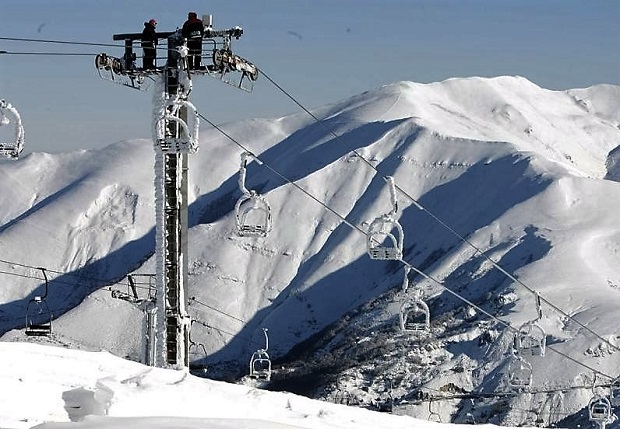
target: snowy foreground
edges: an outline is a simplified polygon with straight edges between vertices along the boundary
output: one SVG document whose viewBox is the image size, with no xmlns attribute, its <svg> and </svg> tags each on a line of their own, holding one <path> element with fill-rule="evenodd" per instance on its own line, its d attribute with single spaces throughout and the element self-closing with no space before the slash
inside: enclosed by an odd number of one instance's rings
<svg viewBox="0 0 620 429">
<path fill-rule="evenodd" d="M 27 343 L 3 342 L 0 346 L 0 428 L 139 428 L 282 429 L 308 428 L 327 429 L 376 429 L 380 428 L 401 429 L 445 427 L 445 425 L 314 400 L 291 394 L 265 391 L 251 387 L 224 383 L 196 377 L 181 371 L 152 368 L 116 357 L 106 352 L 87 352 Z M 80 423 L 55 423 L 72 421 Z"/>
</svg>

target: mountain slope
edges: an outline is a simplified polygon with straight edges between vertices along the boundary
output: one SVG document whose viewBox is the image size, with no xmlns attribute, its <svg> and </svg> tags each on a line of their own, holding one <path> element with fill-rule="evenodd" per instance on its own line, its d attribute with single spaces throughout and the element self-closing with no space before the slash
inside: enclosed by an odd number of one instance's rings
<svg viewBox="0 0 620 429">
<path fill-rule="evenodd" d="M 271 355 L 296 366 L 298 356 L 315 359 L 312 341 L 331 346 L 321 354 L 353 352 L 357 372 L 381 358 L 382 348 L 391 341 L 395 350 L 384 370 L 402 378 L 399 397 L 422 385 L 442 387 L 447 373 L 460 375 L 450 382 L 464 390 L 498 387 L 512 335 L 487 316 L 454 296 L 452 291 L 516 327 L 537 316 L 532 293 L 489 263 L 471 244 L 562 311 L 543 305 L 543 324 L 559 351 L 611 375 L 617 371 L 617 354 L 595 336 L 575 324 L 575 320 L 608 337 L 614 334 L 613 314 L 618 305 L 617 236 L 612 208 L 617 206 L 617 182 L 606 180 L 609 157 L 620 141 L 616 101 L 608 94 L 618 89 L 608 86 L 562 92 L 545 90 L 520 77 L 454 79 L 427 85 L 401 81 L 316 110 L 321 124 L 301 114 L 276 119 L 227 124 L 226 132 L 258 155 L 264 165 L 248 164 L 246 187 L 264 193 L 273 208 L 274 230 L 266 239 L 239 238 L 234 231 L 234 205 L 240 194 L 237 183 L 241 149 L 216 131 L 202 132 L 200 151 L 190 159 L 190 215 L 189 272 L 190 315 L 199 322 L 192 331 L 193 339 L 206 345 L 210 367 L 219 377 L 234 377 L 244 373 L 251 353 L 264 345 L 262 326 L 269 329 Z M 59 155 L 32 154 L 17 162 L 0 161 L 1 182 L 0 229 L 1 269 L 14 275 L 3 289 L 0 314 L 3 331 L 21 326 L 27 300 L 42 291 L 35 267 L 42 266 L 64 273 L 52 275 L 49 299 L 56 315 L 65 314 L 53 323 L 58 341 L 91 348 L 104 348 L 122 356 L 139 357 L 141 311 L 112 298 L 106 288 L 132 271 L 154 273 L 154 217 L 152 181 L 152 147 L 146 140 L 119 142 L 103 149 Z M 385 176 L 393 176 L 398 187 L 399 220 L 404 229 L 404 259 L 437 281 L 409 276 L 421 286 L 431 307 L 434 338 L 424 351 L 413 340 L 397 336 L 396 321 L 404 273 L 401 263 L 369 260 L 364 232 L 372 220 L 392 209 Z M 539 386 L 568 385 L 588 377 L 587 370 L 557 353 L 533 362 Z M 364 356 L 358 352 L 366 337 L 377 350 Z M 417 349 L 414 369 L 402 361 Z M 16 340 L 21 334 L 15 330 L 4 337 Z M 477 346 L 485 335 L 496 340 Z M 465 373 L 452 370 L 459 365 L 467 367 Z M 498 307 L 498 297 L 511 302 Z M 571 406 L 583 404 L 583 394 Z"/>
</svg>

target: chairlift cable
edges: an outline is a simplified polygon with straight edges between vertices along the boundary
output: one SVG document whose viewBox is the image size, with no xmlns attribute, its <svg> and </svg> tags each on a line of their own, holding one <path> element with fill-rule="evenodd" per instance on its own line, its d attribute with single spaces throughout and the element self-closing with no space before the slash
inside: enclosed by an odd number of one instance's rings
<svg viewBox="0 0 620 429">
<path fill-rule="evenodd" d="M 14 52 L 10 51 L 0 50 L 0 54 L 7 55 L 30 55 L 53 56 L 94 56 L 98 54 L 86 53 L 74 53 L 52 52 Z"/>
<path fill-rule="evenodd" d="M 228 317 L 238 321 L 244 324 L 248 322 L 244 320 L 225 312 L 198 300 L 194 297 L 190 297 L 190 301 L 195 302 L 205 307 L 213 310 Z"/>
<path fill-rule="evenodd" d="M 202 302 L 192 297 L 191 300 L 224 315 L 225 315 L 242 323 L 247 323 L 246 321 Z M 0 274 L 4 274 L 19 277 L 40 280 L 42 281 L 46 279 L 41 277 L 33 276 L 5 271 L 0 270 Z M 5 263 L 11 265 L 16 265 L 25 268 L 29 268 L 37 270 L 41 268 L 15 262 L 12 262 L 0 259 L 0 263 Z M 61 275 L 78 276 L 70 273 L 66 273 L 49 269 L 46 268 L 46 271 Z M 148 283 L 135 282 L 134 286 L 139 289 L 149 290 L 149 286 L 140 286 Z M 65 282 L 54 279 L 55 284 L 75 285 L 75 282 Z M 118 282 L 114 284 L 129 286 L 129 283 Z M 131 296 L 124 291 L 117 291 L 118 293 L 127 296 Z M 63 309 L 57 308 L 59 309 L 49 309 L 54 312 L 58 311 L 61 312 L 65 310 Z M 5 320 L 7 322 L 14 320 L 21 320 L 21 318 L 16 318 Z M 105 282 L 101 279 L 91 279 L 88 280 L 95 280 Z M 235 335 L 224 331 L 226 333 L 233 336 Z M 218 330 L 215 327 L 209 326 L 209 327 Z"/>
<path fill-rule="evenodd" d="M 38 39 L 20 38 L 4 37 L 0 37 L 0 40 L 26 42 L 44 43 L 57 44 L 80 45 L 89 46 L 117 47 L 122 47 L 122 45 L 116 44 L 93 43 L 89 42 L 80 42 L 61 40 Z"/>
<path fill-rule="evenodd" d="M 78 280 L 84 280 L 102 283 L 102 286 L 109 286 L 111 280 L 101 279 L 102 278 L 86 277 L 81 275 L 68 272 L 64 272 L 51 269 L 45 268 L 47 272 L 60 275 L 74 277 L 78 278 Z M 28 268 L 38 270 L 42 267 L 33 266 L 29 265 L 0 259 L 0 263 L 4 263 L 8 265 L 15 265 L 24 268 Z M 42 277 L 32 276 L 4 271 L 0 271 L 0 274 L 12 275 L 14 276 L 28 278 L 34 278 L 40 280 L 45 280 Z M 59 280 L 56 277 L 53 281 L 57 284 L 74 285 L 74 286 L 78 283 Z M 149 289 L 147 286 L 138 286 L 142 283 L 136 283 L 136 287 L 142 289 Z M 115 282 L 112 284 L 124 285 L 129 286 L 129 283 L 120 282 Z"/>
<path fill-rule="evenodd" d="M 40 277 L 27 275 L 23 274 L 16 273 L 5 271 L 0 270 L 0 274 L 2 274 L 19 277 L 27 278 L 31 279 L 44 280 L 44 279 Z"/>
<path fill-rule="evenodd" d="M 428 214 L 433 219 L 461 240 L 472 248 L 497 269 L 513 281 L 519 284 L 536 296 L 536 291 L 508 272 L 469 240 L 464 237 L 433 213 L 423 206 L 405 190 L 395 184 L 395 188 L 408 198 L 414 205 Z M 617 351 L 620 351 L 620 347 L 612 343 L 581 322 L 577 320 L 547 299 L 540 296 L 536 297 L 548 305 L 563 316 L 567 318 Z M 336 138 L 342 138 L 334 132 L 321 120 L 266 74 L 264 70 L 259 69 L 260 73 L 270 82 L 317 122 L 323 126 L 327 132 Z M 353 149 L 352 152 L 387 181 L 389 176 L 384 176 L 377 168 L 360 154 L 357 150 Z"/>
<path fill-rule="evenodd" d="M 481 399 L 493 397 L 505 397 L 516 396 L 520 393 L 514 391 L 494 392 L 487 392 L 489 393 L 471 391 L 467 391 L 459 393 L 455 393 L 450 395 L 445 395 L 444 392 L 438 389 L 426 386 L 420 386 L 415 390 L 426 390 L 436 392 L 442 394 L 431 398 L 440 398 L 435 400 L 447 399 L 466 398 L 473 397 L 473 399 Z M 554 388 L 540 389 L 530 389 L 524 393 L 533 394 L 538 394 L 543 393 L 547 394 L 552 393 L 563 392 L 571 390 L 591 389 L 592 385 L 572 385 Z M 596 387 L 609 388 L 612 384 L 600 384 Z"/>
<path fill-rule="evenodd" d="M 267 163 L 255 155 L 246 147 L 231 136 L 203 115 L 199 113 L 197 115 L 203 119 L 226 137 L 245 151 L 249 153 L 271 171 L 284 180 L 298 189 L 342 220 L 347 225 L 368 237 L 368 233 L 358 226 L 353 224 L 327 204 L 323 202 L 306 190 L 292 181 L 284 175 L 276 170 Z M 514 327 L 509 323 L 498 318 L 466 298 L 448 288 L 443 283 L 413 266 L 401 258 L 399 261 L 424 277 L 434 282 L 451 294 L 466 303 L 508 328 L 518 333 L 519 329 Z M 554 352 L 589 370 L 608 378 L 613 379 L 614 377 L 607 375 L 592 367 L 579 361 L 552 347 L 548 346 Z"/>
<path fill-rule="evenodd" d="M 503 325 L 508 329 L 518 333 L 519 329 L 514 327 L 509 323 L 498 318 L 466 298 L 451 290 L 440 281 L 418 269 L 402 259 L 399 261 L 427 279 L 432 281 L 442 287 L 443 289 L 457 298 L 468 304 L 499 323 Z M 592 371 L 596 374 L 599 374 L 608 378 L 613 379 L 615 378 L 600 371 L 558 350 L 551 346 L 547 346 L 547 348 L 579 365 Z"/>
<path fill-rule="evenodd" d="M 237 335 L 239 334 L 232 333 L 220 328 L 218 328 L 200 320 L 192 318 L 193 321 L 203 326 L 208 328 L 213 329 L 219 332 L 230 336 L 233 337 L 242 339 L 251 343 L 262 345 L 262 343 L 260 343 L 252 339 L 245 337 Z"/>
<path fill-rule="evenodd" d="M 124 49 L 124 45 L 122 44 L 98 43 L 90 42 L 79 42 L 63 40 L 34 39 L 4 37 L 0 37 L 0 40 L 24 42 L 44 43 L 55 44 L 75 45 L 90 46 L 113 47 L 117 48 Z M 155 49 L 160 50 L 169 50 L 165 47 L 156 46 Z"/>
</svg>

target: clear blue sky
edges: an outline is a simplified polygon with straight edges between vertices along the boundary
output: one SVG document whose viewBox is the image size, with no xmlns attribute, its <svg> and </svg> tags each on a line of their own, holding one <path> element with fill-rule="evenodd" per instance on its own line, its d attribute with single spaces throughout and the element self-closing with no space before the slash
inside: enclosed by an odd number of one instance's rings
<svg viewBox="0 0 620 429">
<path fill-rule="evenodd" d="M 110 43 L 114 33 L 141 32 L 145 20 L 156 17 L 159 31 L 171 31 L 182 25 L 189 10 L 214 15 L 214 28 L 244 27 L 244 36 L 233 44 L 234 51 L 254 63 L 308 108 L 325 105 L 394 81 L 437 82 L 451 77 L 520 75 L 547 89 L 581 88 L 601 83 L 620 84 L 620 0 L 217 0 L 213 1 L 151 0 L 2 0 L 0 7 L 0 37 Z M 119 140 L 151 137 L 151 93 L 136 91 L 101 80 L 94 69 L 94 55 L 100 52 L 121 56 L 123 49 L 20 42 L 0 41 L 0 50 L 11 52 L 74 52 L 94 54 L 79 57 L 0 54 L 0 96 L 19 108 L 26 131 L 26 152 L 57 152 L 102 147 Z M 195 80 L 191 100 L 202 114 L 218 123 L 258 117 L 278 117 L 301 110 L 265 79 L 259 79 L 251 95 L 204 76 Z"/>
</svg>

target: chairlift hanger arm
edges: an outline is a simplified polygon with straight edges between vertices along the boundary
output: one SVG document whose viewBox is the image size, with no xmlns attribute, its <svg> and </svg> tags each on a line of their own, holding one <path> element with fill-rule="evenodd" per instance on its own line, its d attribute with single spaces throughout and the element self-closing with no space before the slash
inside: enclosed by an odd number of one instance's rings
<svg viewBox="0 0 620 429">
<path fill-rule="evenodd" d="M 45 285 L 45 291 L 44 295 L 40 297 L 41 300 L 45 300 L 48 294 L 48 278 L 46 273 L 46 269 L 44 267 L 40 267 L 37 269 L 41 270 L 42 273 L 44 277 Z"/>
<path fill-rule="evenodd" d="M 538 291 L 535 291 L 536 302 L 537 312 L 537 317 L 536 321 L 541 320 L 543 316 L 541 305 L 541 297 Z"/>
<path fill-rule="evenodd" d="M 394 180 L 392 176 L 386 176 L 385 179 L 389 186 L 390 194 L 390 198 L 392 206 L 392 210 L 387 214 L 392 215 L 393 215 L 397 213 L 398 209 L 398 205 L 396 193 Z"/>
<path fill-rule="evenodd" d="M 409 283 L 408 275 L 411 269 L 411 267 L 407 265 L 405 265 L 404 268 L 404 277 L 402 285 L 402 292 L 405 293 L 406 293 Z"/>
<path fill-rule="evenodd" d="M 134 299 L 137 300 L 139 299 L 137 292 L 135 283 L 133 275 L 128 275 L 128 279 L 129 283 Z"/>
<path fill-rule="evenodd" d="M 267 328 L 263 328 L 263 330 L 265 338 L 265 347 L 264 352 L 266 352 L 269 348 L 269 344 L 268 333 L 267 335 L 268 330 Z"/>
</svg>

